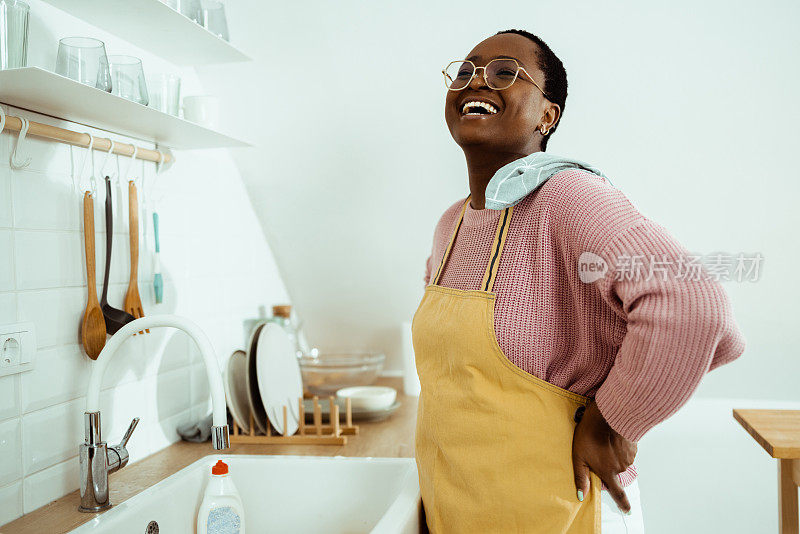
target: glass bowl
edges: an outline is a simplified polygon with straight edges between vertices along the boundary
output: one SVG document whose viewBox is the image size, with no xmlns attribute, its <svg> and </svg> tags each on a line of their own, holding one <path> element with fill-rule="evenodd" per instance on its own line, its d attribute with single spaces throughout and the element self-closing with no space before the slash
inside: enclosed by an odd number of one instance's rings
<svg viewBox="0 0 800 534">
<path fill-rule="evenodd" d="M 346 387 L 353 386 L 370 385 L 375 381 L 383 367 L 385 360 L 385 354 L 372 352 L 352 352 L 348 353 L 321 353 L 317 356 L 306 355 L 298 357 L 304 386 L 309 393 L 322 396 L 334 395 L 337 390 Z"/>
</svg>

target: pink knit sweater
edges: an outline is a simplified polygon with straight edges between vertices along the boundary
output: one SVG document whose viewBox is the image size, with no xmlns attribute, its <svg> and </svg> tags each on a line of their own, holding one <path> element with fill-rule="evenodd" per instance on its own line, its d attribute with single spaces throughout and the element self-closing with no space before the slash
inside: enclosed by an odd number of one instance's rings
<svg viewBox="0 0 800 534">
<path fill-rule="evenodd" d="M 496 295 L 495 333 L 503 353 L 518 367 L 562 388 L 596 399 L 598 407 L 612 428 L 631 441 L 638 441 L 648 430 L 677 411 L 689 398 L 706 372 L 737 358 L 744 352 L 744 340 L 734 320 L 729 300 L 720 283 L 714 279 L 680 278 L 677 259 L 690 255 L 664 228 L 640 214 L 627 198 L 603 178 L 577 169 L 560 172 L 515 206 L 494 288 Z M 469 205 L 439 285 L 462 290 L 479 289 L 501 211 L 477 210 Z M 426 264 L 425 284 L 440 262 L 463 204 L 463 198 L 446 210 L 435 229 L 432 252 Z M 591 283 L 582 283 L 578 271 L 579 258 L 585 251 L 597 254 L 607 265 L 606 275 Z M 635 464 L 618 477 L 624 487 L 636 478 Z M 639 276 L 619 268 L 635 255 Z"/>
</svg>

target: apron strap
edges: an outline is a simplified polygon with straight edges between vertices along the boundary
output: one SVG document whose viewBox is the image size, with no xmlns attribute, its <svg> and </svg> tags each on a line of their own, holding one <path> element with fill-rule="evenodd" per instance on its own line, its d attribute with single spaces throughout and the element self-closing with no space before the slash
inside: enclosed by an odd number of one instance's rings
<svg viewBox="0 0 800 534">
<path fill-rule="evenodd" d="M 466 208 L 472 196 L 468 196 L 462 207 L 458 220 L 449 242 L 448 246 L 445 251 L 436 274 L 432 282 L 432 285 L 438 285 L 445 263 L 448 258 L 455 240 L 458 231 L 461 225 Z"/>
<path fill-rule="evenodd" d="M 504 209 L 500 218 L 493 243 L 491 256 L 484 275 L 481 287 L 484 291 L 491 292 L 495 281 L 499 265 L 499 261 L 505 242 L 513 211 L 513 206 Z"/>
<path fill-rule="evenodd" d="M 490 257 L 481 285 L 481 290 L 490 292 L 492 291 L 499 265 L 499 261 L 505 242 L 513 211 L 513 206 L 503 209 L 503 212 L 498 222 Z M 468 196 L 462 208 L 456 225 L 435 276 L 430 284 L 438 285 L 446 262 L 451 252 L 458 231 L 463 221 L 464 214 L 472 196 Z"/>
</svg>

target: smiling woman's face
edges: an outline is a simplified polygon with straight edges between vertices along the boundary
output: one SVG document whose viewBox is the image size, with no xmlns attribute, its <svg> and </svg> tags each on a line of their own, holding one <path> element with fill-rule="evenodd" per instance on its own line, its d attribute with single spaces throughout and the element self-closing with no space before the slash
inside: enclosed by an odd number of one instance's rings
<svg viewBox="0 0 800 534">
<path fill-rule="evenodd" d="M 459 91 L 447 91 L 445 106 L 445 119 L 453 139 L 463 148 L 472 147 L 501 152 L 511 152 L 526 155 L 540 150 L 541 136 L 537 129 L 541 124 L 550 129 L 558 118 L 558 107 L 548 101 L 522 70 L 514 84 L 503 90 L 494 90 L 487 86 L 483 76 L 483 69 L 479 69 L 476 75 L 467 87 Z M 515 34 L 500 34 L 488 38 L 477 45 L 467 56 L 478 67 L 486 66 L 489 61 L 500 56 L 515 58 L 540 87 L 544 88 L 544 75 L 538 66 L 537 58 L 538 46 L 526 37 Z M 491 104 L 498 112 L 493 114 L 463 114 L 463 106 L 470 101 L 481 101 Z"/>
</svg>

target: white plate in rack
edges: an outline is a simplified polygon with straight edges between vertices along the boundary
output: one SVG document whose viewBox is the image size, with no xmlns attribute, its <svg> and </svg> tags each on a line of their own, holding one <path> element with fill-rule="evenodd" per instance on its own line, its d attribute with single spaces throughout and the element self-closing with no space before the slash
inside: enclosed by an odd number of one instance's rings
<svg viewBox="0 0 800 534">
<path fill-rule="evenodd" d="M 237 350 L 230 357 L 227 365 L 224 385 L 227 399 L 227 404 L 235 421 L 243 432 L 249 433 L 249 416 L 250 410 L 247 386 L 247 359 L 246 352 L 242 350 Z"/>
<path fill-rule="evenodd" d="M 256 355 L 258 337 L 263 328 L 261 324 L 254 328 L 251 334 L 247 349 L 246 359 L 247 363 L 247 380 L 246 378 L 249 406 L 250 410 L 253 415 L 256 428 L 261 432 L 266 434 L 268 422 L 261 398 L 257 378 Z"/>
<path fill-rule="evenodd" d="M 303 394 L 302 377 L 295 348 L 285 330 L 277 323 L 267 323 L 263 327 L 257 341 L 256 356 L 257 380 L 262 402 L 270 422 L 280 435 L 292 435 L 299 429 L 299 413 L 298 400 Z M 283 424 L 283 405 L 287 406 L 287 429 Z"/>
</svg>

